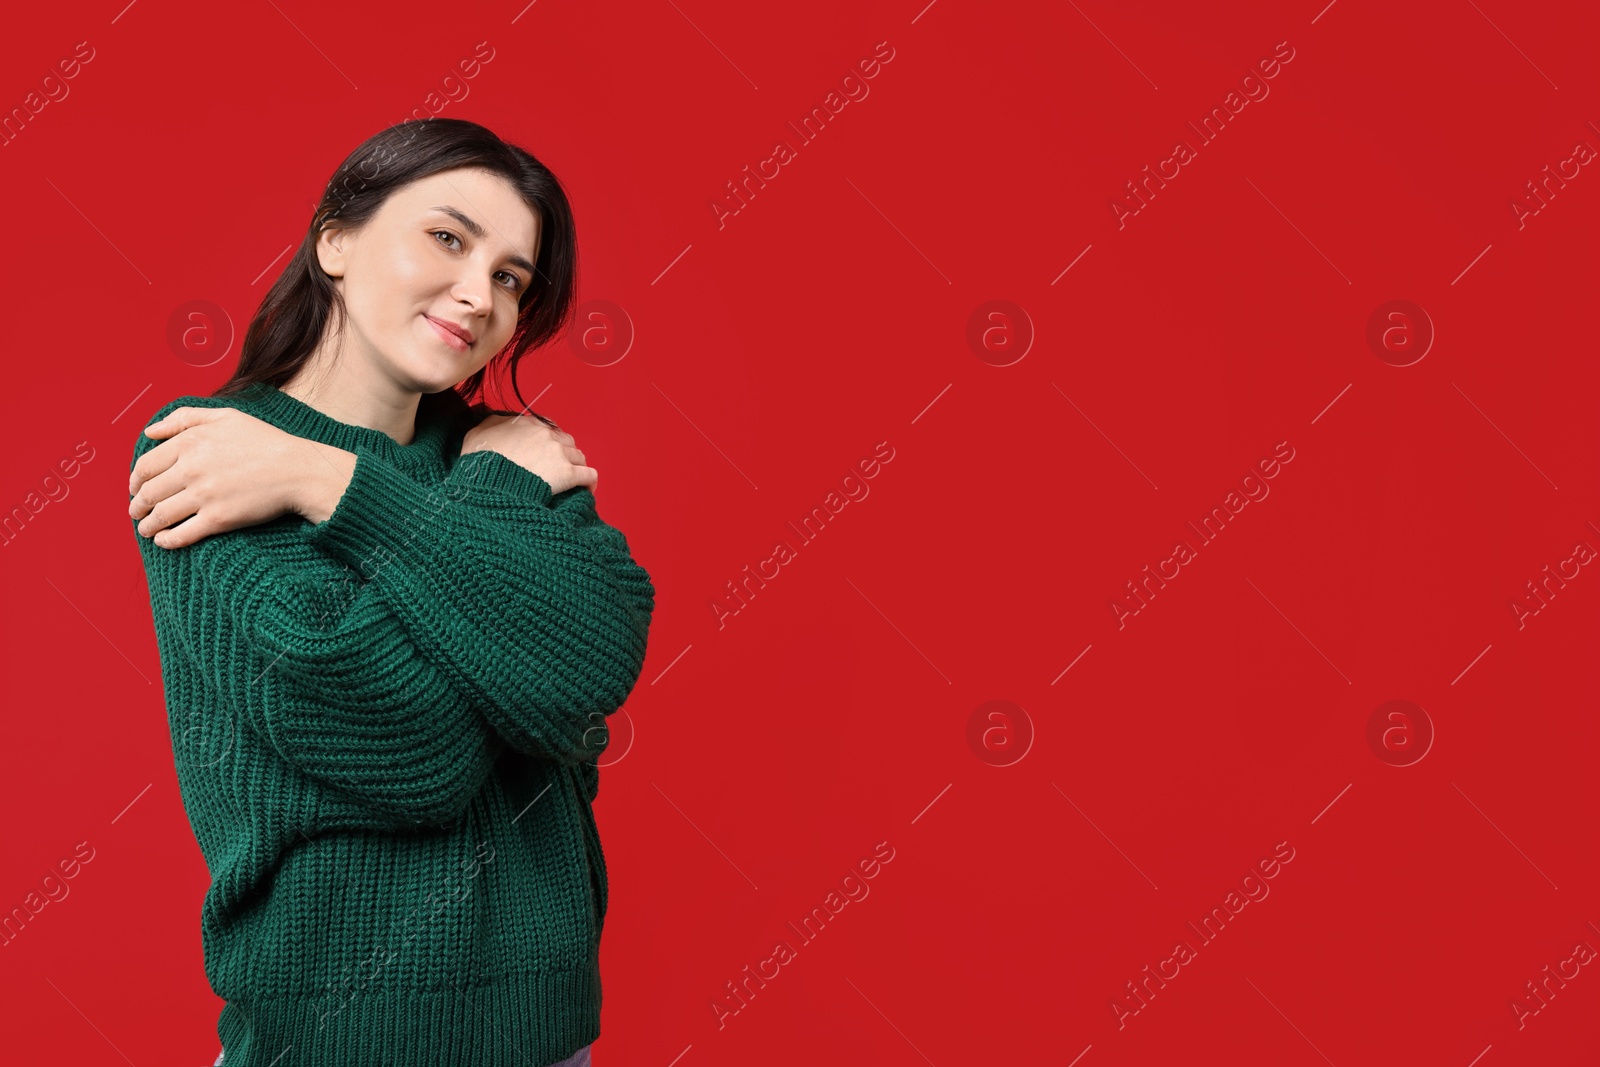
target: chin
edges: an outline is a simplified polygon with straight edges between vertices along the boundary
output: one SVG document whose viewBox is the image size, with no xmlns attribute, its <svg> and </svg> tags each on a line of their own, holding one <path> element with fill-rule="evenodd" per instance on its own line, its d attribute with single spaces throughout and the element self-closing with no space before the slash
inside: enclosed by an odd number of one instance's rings
<svg viewBox="0 0 1600 1067">
<path fill-rule="evenodd" d="M 457 386 L 465 377 L 447 376 L 430 379 L 423 379 L 418 383 L 420 391 L 426 395 L 436 394 Z"/>
<path fill-rule="evenodd" d="M 419 361 L 408 376 L 420 391 L 426 393 L 435 393 L 455 385 L 462 381 L 472 373 L 472 368 L 462 364 L 432 358 Z"/>
</svg>

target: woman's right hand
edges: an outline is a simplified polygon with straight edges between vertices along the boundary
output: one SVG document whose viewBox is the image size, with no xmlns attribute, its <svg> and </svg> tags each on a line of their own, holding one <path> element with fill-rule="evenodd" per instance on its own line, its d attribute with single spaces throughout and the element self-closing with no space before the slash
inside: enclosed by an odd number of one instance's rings
<svg viewBox="0 0 1600 1067">
<path fill-rule="evenodd" d="M 489 415 L 466 432 L 461 450 L 462 456 L 477 451 L 491 451 L 499 453 L 545 480 L 551 487 L 553 495 L 580 485 L 595 489 L 599 473 L 592 467 L 584 465 L 585 456 L 576 446 L 572 436 L 533 416 L 519 415 Z"/>
<path fill-rule="evenodd" d="M 328 512 L 349 480 L 354 457 L 341 473 L 337 450 L 298 437 L 235 408 L 179 407 L 145 429 L 145 437 L 163 441 L 140 456 L 130 471 L 128 515 L 139 520 L 136 531 L 162 548 L 174 549 L 191 545 L 209 536 L 273 520 L 282 515 L 298 513 L 314 521 L 311 499 L 313 490 L 328 483 L 330 473 L 338 482 L 326 491 L 331 497 Z"/>
</svg>

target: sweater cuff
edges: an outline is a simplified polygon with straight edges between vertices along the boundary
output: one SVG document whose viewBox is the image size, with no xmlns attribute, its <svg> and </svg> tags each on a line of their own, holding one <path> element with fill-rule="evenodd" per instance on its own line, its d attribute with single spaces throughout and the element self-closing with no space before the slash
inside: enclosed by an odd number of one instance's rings
<svg viewBox="0 0 1600 1067">
<path fill-rule="evenodd" d="M 543 478 L 500 453 L 484 450 L 460 456 L 445 479 L 446 489 L 452 489 L 451 496 L 457 499 L 470 494 L 470 490 L 480 488 L 503 492 L 514 496 L 524 503 L 549 506 L 553 497 L 553 489 Z M 466 494 L 458 487 L 466 487 Z"/>
<path fill-rule="evenodd" d="M 552 497 L 552 487 L 542 478 L 499 453 L 484 451 L 461 456 L 439 487 L 425 487 L 373 453 L 358 451 L 351 480 L 329 518 L 311 527 L 309 541 L 359 569 L 365 579 L 374 578 L 387 558 L 412 566 L 428 564 L 438 542 L 424 533 L 448 508 L 470 498 L 474 490 L 484 489 L 509 494 L 528 504 L 548 506 Z"/>
<path fill-rule="evenodd" d="M 308 534 L 310 542 L 360 570 L 363 577 L 371 580 L 381 569 L 386 558 L 413 565 L 428 563 L 437 541 L 423 533 L 452 503 L 452 497 L 443 490 L 425 487 L 371 452 L 357 451 L 352 478 L 330 517 L 312 526 Z"/>
</svg>

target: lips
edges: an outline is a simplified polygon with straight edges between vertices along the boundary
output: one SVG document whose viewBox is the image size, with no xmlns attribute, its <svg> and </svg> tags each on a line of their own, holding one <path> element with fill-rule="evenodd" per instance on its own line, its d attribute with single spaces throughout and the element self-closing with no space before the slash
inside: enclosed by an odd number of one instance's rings
<svg viewBox="0 0 1600 1067">
<path fill-rule="evenodd" d="M 426 315 L 424 317 L 441 337 L 459 351 L 464 351 L 472 344 L 475 338 L 471 332 L 463 327 Z"/>
</svg>

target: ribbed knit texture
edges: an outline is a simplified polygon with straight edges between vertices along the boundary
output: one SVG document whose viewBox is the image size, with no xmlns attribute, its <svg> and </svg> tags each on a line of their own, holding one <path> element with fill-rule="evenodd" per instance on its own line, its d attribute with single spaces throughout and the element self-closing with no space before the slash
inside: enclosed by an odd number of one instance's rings
<svg viewBox="0 0 1600 1067">
<path fill-rule="evenodd" d="M 234 407 L 291 433 L 355 452 L 355 474 L 332 516 L 318 525 L 292 515 L 167 550 L 136 534 L 147 574 L 181 797 L 212 879 L 200 910 L 206 976 L 226 1005 L 217 1024 L 227 1067 L 502 1067 L 539 1067 L 561 1060 L 598 1038 L 601 1001 L 597 951 L 607 905 L 607 875 L 592 809 L 607 716 L 621 706 L 640 677 L 655 591 L 621 533 L 600 520 L 585 486 L 552 497 L 549 483 L 497 452 L 459 453 L 463 435 L 479 418 L 453 391 L 421 397 L 414 442 L 402 447 L 383 432 L 340 422 L 274 387 L 256 385 L 239 397 L 181 396 L 145 424 L 179 407 Z M 161 443 L 140 433 L 133 461 Z"/>
</svg>

